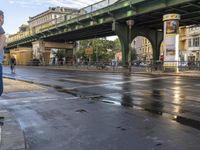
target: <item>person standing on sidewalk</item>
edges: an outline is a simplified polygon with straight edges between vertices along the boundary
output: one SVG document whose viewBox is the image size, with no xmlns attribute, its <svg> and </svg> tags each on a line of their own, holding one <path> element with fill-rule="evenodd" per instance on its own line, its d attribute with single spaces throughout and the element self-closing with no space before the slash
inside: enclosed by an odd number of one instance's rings
<svg viewBox="0 0 200 150">
<path fill-rule="evenodd" d="M 11 73 L 15 74 L 15 72 L 16 60 L 14 56 L 12 56 L 10 60 Z"/>
<path fill-rule="evenodd" d="M 6 45 L 6 41 L 5 32 L 3 28 L 2 27 L 2 26 L 4 22 L 4 15 L 3 11 L 0 10 L 0 96 L 2 95 L 3 91 L 3 78 L 2 73 L 3 75 L 2 65 L 4 57 L 4 48 Z"/>
</svg>

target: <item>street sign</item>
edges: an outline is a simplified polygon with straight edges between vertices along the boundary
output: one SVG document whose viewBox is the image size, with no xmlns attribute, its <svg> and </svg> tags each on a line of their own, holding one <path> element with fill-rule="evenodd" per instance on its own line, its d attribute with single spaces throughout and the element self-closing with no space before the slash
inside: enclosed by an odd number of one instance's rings
<svg viewBox="0 0 200 150">
<path fill-rule="evenodd" d="M 93 48 L 87 48 L 86 47 L 85 52 L 87 55 L 92 55 L 93 53 Z"/>
</svg>

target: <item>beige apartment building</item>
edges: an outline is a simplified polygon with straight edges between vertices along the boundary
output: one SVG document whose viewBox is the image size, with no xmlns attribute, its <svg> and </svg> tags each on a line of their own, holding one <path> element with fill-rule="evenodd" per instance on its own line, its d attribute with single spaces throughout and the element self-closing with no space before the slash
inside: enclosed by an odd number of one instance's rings
<svg viewBox="0 0 200 150">
<path fill-rule="evenodd" d="M 150 61 L 153 57 L 153 51 L 152 46 L 149 40 L 146 38 L 142 36 L 139 36 L 135 38 L 132 43 L 132 48 L 135 49 L 137 56 L 137 60 L 142 61 Z"/>
<path fill-rule="evenodd" d="M 147 38 L 143 38 L 142 44 L 143 42 L 143 47 L 142 47 L 144 54 L 143 52 L 143 56 L 144 60 L 149 62 L 152 58 L 153 60 L 153 50 L 152 46 L 150 42 Z"/>
<path fill-rule="evenodd" d="M 188 37 L 187 39 L 188 31 L 188 27 L 184 26 L 182 27 L 180 27 L 179 30 L 179 61 L 188 61 Z"/>
<path fill-rule="evenodd" d="M 195 26 L 191 26 L 189 27 L 188 28 L 188 52 L 187 50 L 188 57 L 188 61 L 200 61 L 200 27 Z"/>
<path fill-rule="evenodd" d="M 48 27 L 56 24 L 65 20 L 66 19 L 68 20 L 78 15 L 79 14 L 79 10 L 71 8 L 63 7 L 50 7 L 48 10 L 33 17 L 29 17 L 29 21 L 28 21 L 30 29 L 34 32 L 36 33 L 41 32 L 41 30 Z"/>
</svg>

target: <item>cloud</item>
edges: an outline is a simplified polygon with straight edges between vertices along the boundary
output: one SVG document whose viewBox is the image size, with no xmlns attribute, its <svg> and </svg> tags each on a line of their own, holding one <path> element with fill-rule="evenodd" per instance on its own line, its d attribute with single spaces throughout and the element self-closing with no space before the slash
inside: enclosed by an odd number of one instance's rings
<svg viewBox="0 0 200 150">
<path fill-rule="evenodd" d="M 45 6 L 43 5 L 48 6 L 48 5 L 51 6 L 61 6 L 66 7 L 79 8 L 79 9 L 87 6 L 97 2 L 101 0 L 75 0 L 77 1 L 73 0 L 28 0 L 30 1 L 24 0 L 6 0 L 11 4 L 17 4 L 21 6 L 22 7 L 30 7 Z"/>
</svg>

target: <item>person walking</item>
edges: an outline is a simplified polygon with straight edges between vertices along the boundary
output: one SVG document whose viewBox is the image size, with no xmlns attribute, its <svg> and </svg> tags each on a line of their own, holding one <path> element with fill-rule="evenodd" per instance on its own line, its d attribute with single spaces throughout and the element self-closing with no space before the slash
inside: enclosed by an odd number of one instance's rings
<svg viewBox="0 0 200 150">
<path fill-rule="evenodd" d="M 14 56 L 12 56 L 10 60 L 11 73 L 15 74 L 15 72 L 16 60 Z"/>
<path fill-rule="evenodd" d="M 2 26 L 4 23 L 4 15 L 3 11 L 0 10 L 0 96 L 2 95 L 3 91 L 3 78 L 2 73 L 3 75 L 2 65 L 4 57 L 4 48 L 6 45 L 6 39 L 5 32 Z"/>
</svg>

